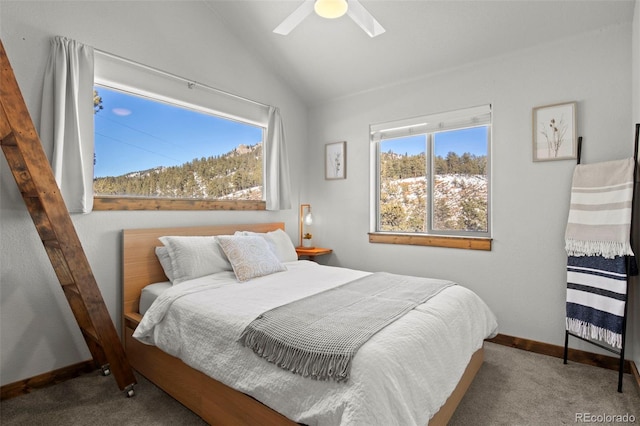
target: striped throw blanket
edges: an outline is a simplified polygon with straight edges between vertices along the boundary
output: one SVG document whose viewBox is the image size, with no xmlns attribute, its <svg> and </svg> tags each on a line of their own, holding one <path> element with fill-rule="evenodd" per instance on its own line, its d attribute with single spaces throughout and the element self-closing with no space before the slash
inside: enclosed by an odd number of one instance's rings
<svg viewBox="0 0 640 426">
<path fill-rule="evenodd" d="M 586 165 L 577 165 L 574 171 L 571 193 L 571 202 L 565 236 L 565 244 L 567 253 L 572 256 L 599 255 L 610 258 L 617 256 L 633 255 L 630 243 L 630 228 L 632 211 L 634 158 L 598 163 Z"/>
<path fill-rule="evenodd" d="M 627 287 L 626 258 L 618 256 L 613 259 L 608 259 L 601 256 L 569 256 L 567 266 L 567 274 L 566 329 L 582 338 L 602 341 L 614 347 L 621 348 L 622 344 L 623 320 Z"/>
<path fill-rule="evenodd" d="M 565 237 L 565 245 L 568 256 L 567 275 L 566 330 L 586 339 L 599 340 L 621 349 L 627 286 L 627 264 L 635 266 L 630 240 L 630 230 L 632 213 L 634 160 L 629 159 L 576 166 L 573 177 L 570 208 Z"/>
<path fill-rule="evenodd" d="M 343 383 L 349 379 L 352 360 L 358 350 L 370 337 L 420 304 L 426 301 L 454 283 L 449 281 L 383 273 L 375 273 L 325 291 L 270 310 L 262 314 L 247 326 L 240 337 L 240 342 L 268 361 L 298 374 L 320 380 L 333 380 Z"/>
</svg>

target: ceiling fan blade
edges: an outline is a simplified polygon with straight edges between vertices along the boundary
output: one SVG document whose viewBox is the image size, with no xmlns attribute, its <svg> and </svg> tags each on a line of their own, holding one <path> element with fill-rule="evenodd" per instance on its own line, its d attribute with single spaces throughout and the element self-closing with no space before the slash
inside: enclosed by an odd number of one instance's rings
<svg viewBox="0 0 640 426">
<path fill-rule="evenodd" d="M 284 35 L 288 34 L 309 15 L 313 12 L 314 8 L 314 0 L 306 0 L 280 24 L 272 32 L 279 34 Z"/>
<path fill-rule="evenodd" d="M 364 7 L 358 0 L 348 0 L 348 8 L 347 13 L 355 23 L 359 25 L 370 37 L 374 37 L 385 32 L 385 29 L 380 24 Z"/>
</svg>

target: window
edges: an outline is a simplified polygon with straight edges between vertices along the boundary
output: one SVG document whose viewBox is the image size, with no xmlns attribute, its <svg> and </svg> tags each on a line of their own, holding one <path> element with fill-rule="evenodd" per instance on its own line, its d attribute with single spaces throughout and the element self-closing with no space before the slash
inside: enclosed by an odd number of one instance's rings
<svg viewBox="0 0 640 426">
<path fill-rule="evenodd" d="M 476 248 L 470 239 L 488 239 L 490 234 L 490 161 L 491 119 L 490 105 L 371 126 L 373 187 L 372 192 L 372 208 L 371 241 L 434 245 L 459 246 L 461 238 L 466 239 L 461 247 Z M 447 242 L 447 238 L 456 240 Z"/>
<path fill-rule="evenodd" d="M 217 116 L 203 110 L 189 109 L 177 105 L 96 85 L 95 90 L 98 101 L 95 118 L 94 195 L 100 196 L 143 197 L 189 199 L 211 199 L 262 200 L 262 180 L 263 176 L 262 155 L 263 128 L 254 125 Z"/>
<path fill-rule="evenodd" d="M 98 51 L 95 57 L 94 112 L 95 136 L 94 173 L 94 210 L 156 209 L 169 210 L 215 209 L 236 210 L 261 210 L 265 208 L 263 185 L 264 181 L 263 144 L 267 122 L 268 107 L 236 96 L 187 81 L 179 77 Z"/>
</svg>

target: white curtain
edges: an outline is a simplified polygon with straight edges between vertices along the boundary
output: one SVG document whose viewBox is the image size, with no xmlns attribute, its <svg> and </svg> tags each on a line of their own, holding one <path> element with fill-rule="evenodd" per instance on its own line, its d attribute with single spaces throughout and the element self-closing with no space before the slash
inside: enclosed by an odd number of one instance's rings
<svg viewBox="0 0 640 426">
<path fill-rule="evenodd" d="M 278 107 L 269 106 L 268 121 L 264 155 L 266 156 L 265 163 L 265 184 L 266 210 L 282 210 L 291 208 L 289 169 L 288 159 L 285 142 L 284 129 Z"/>
<path fill-rule="evenodd" d="M 75 41 L 62 37 L 55 37 L 51 43 L 51 51 L 45 72 L 42 103 L 40 130 L 40 137 L 45 147 L 52 147 L 49 157 L 55 177 L 69 212 L 76 213 L 90 213 L 93 206 L 94 111 L 93 107 L 94 55 L 93 48 Z"/>
</svg>

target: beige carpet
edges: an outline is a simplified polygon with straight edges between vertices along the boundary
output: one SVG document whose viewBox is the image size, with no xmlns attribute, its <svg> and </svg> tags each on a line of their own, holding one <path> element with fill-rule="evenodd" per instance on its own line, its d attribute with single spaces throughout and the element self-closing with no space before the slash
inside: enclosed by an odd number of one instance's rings
<svg viewBox="0 0 640 426">
<path fill-rule="evenodd" d="M 493 344 L 487 342 L 484 364 L 451 421 L 450 425 L 556 425 L 580 423 L 578 416 L 592 424 L 625 424 L 606 420 L 615 420 L 614 416 L 633 416 L 636 424 L 640 424 L 640 396 L 630 375 L 625 375 L 623 393 L 617 393 L 617 372 L 573 363 L 563 365 L 562 360 Z M 97 372 L 0 403 L 0 425 L 55 425 L 204 425 L 203 421 L 143 378 L 139 378 L 135 397 L 127 398 L 118 389 L 113 378 L 103 377 Z"/>
<path fill-rule="evenodd" d="M 566 366 L 560 359 L 493 344 L 485 343 L 485 362 L 451 420 L 450 425 L 557 425 L 583 423 L 600 424 L 624 424 L 611 421 L 597 421 L 599 416 L 629 415 L 635 418 L 635 424 L 640 424 L 640 395 L 631 375 L 625 375 L 623 382 L 623 393 L 617 393 L 618 372 L 569 362 Z M 592 421 L 579 421 L 588 419 Z"/>
</svg>

